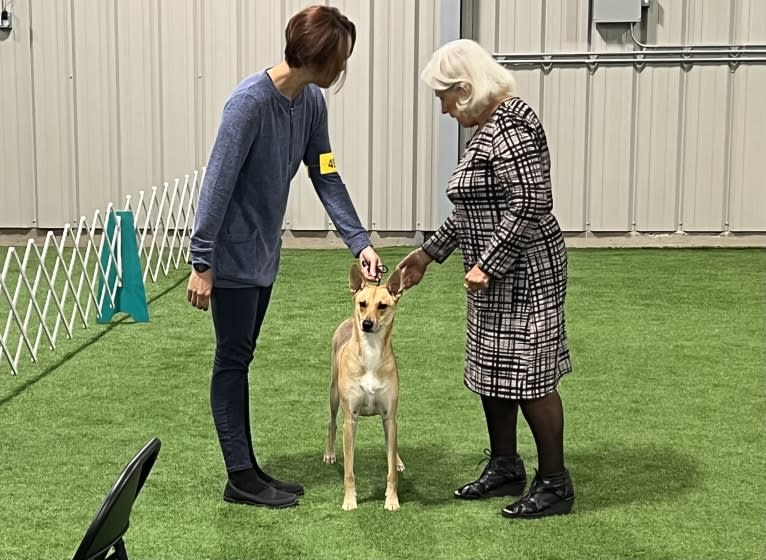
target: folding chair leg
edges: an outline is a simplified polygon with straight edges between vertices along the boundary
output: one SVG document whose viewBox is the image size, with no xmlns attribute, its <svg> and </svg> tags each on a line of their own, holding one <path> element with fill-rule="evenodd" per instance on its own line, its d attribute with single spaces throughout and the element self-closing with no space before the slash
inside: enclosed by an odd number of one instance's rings
<svg viewBox="0 0 766 560">
<path fill-rule="evenodd" d="M 127 554 L 124 542 L 121 537 L 114 545 L 114 555 L 111 557 L 115 560 L 129 560 Z"/>
</svg>

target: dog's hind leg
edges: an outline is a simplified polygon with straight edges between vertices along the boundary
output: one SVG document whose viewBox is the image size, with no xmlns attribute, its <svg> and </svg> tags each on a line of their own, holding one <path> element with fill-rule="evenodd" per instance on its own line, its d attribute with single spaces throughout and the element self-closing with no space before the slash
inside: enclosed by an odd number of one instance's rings
<svg viewBox="0 0 766 560">
<path fill-rule="evenodd" d="M 397 440 L 398 440 L 396 419 L 394 414 L 391 414 L 384 418 L 383 422 L 386 446 L 387 461 L 388 467 L 386 493 L 384 508 L 391 511 L 398 510 L 400 506 L 398 498 L 398 477 L 399 465 L 404 468 L 398 456 L 397 449 Z"/>
<path fill-rule="evenodd" d="M 336 463 L 336 456 L 335 443 L 337 428 L 337 416 L 339 405 L 339 396 L 337 380 L 337 372 L 333 372 L 332 380 L 330 388 L 330 418 L 329 422 L 327 443 L 323 459 L 324 463 L 331 464 Z"/>
<path fill-rule="evenodd" d="M 405 466 L 398 453 L 398 449 L 397 448 L 396 461 L 396 469 L 398 472 L 402 472 L 405 470 Z M 384 435 L 385 441 L 385 449 L 388 450 L 388 435 L 386 431 L 385 422 L 386 422 L 385 418 L 382 418 Z"/>
</svg>

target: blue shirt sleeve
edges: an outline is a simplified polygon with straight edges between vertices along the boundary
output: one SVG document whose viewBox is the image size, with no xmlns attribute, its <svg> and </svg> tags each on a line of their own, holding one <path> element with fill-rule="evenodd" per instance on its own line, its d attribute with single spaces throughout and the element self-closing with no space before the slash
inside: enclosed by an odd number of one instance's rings
<svg viewBox="0 0 766 560">
<path fill-rule="evenodd" d="M 372 245 L 367 232 L 361 223 L 352 202 L 346 186 L 335 168 L 335 164 L 329 139 L 326 104 L 323 97 L 319 94 L 319 104 L 320 108 L 317 122 L 312 131 L 303 160 L 308 169 L 310 178 L 317 194 L 344 242 L 349 248 L 355 257 L 366 247 Z"/>
<path fill-rule="evenodd" d="M 221 227 L 241 169 L 255 139 L 258 127 L 258 101 L 250 95 L 239 95 L 230 99 L 224 108 L 221 123 L 211 153 L 199 197 L 192 234 L 190 240 L 190 255 L 193 264 L 201 263 L 212 267 L 215 242 Z"/>
</svg>

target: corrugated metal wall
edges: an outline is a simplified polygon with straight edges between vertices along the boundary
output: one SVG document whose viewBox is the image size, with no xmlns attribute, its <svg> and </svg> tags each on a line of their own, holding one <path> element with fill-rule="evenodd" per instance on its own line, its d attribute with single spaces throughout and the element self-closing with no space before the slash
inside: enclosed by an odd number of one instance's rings
<svg viewBox="0 0 766 560">
<path fill-rule="evenodd" d="M 10 33 L 0 32 L 0 228 L 53 228 L 206 164 L 224 101 L 243 77 L 282 60 L 284 27 L 292 14 L 314 2 L 301 0 L 13 0 L 14 28 Z M 363 221 L 369 229 L 408 232 L 438 226 L 438 198 L 444 189 L 437 180 L 440 116 L 431 92 L 418 81 L 418 69 L 445 39 L 455 38 L 459 29 L 459 2 L 455 0 L 340 0 L 331 2 L 357 24 L 358 41 L 340 94 L 328 93 L 330 132 L 338 165 Z M 332 227 L 304 172 L 297 173 L 284 225 L 295 230 L 326 230 Z M 444 37 L 443 20 L 454 20 L 455 37 Z"/>
<path fill-rule="evenodd" d="M 206 163 L 226 96 L 242 77 L 281 60 L 284 26 L 290 15 L 311 2 L 287 0 L 13 0 L 14 30 L 0 37 L 0 228 L 53 228 L 131 194 L 185 174 Z M 517 70 L 520 91 L 540 113 L 551 143 L 557 215 L 568 232 L 690 231 L 766 231 L 766 66 L 741 65 L 732 73 L 726 65 L 675 67 L 599 67 L 594 73 L 584 67 Z M 419 82 L 419 73 L 434 48 L 452 37 L 450 30 L 460 17 L 460 0 L 341 0 L 333 2 L 357 24 L 359 38 L 342 92 L 328 95 L 331 135 L 338 164 L 365 225 L 372 230 L 409 232 L 434 229 L 444 215 L 445 170 L 452 167 L 457 147 L 457 126 L 439 115 L 432 93 Z M 493 52 L 603 51 L 632 49 L 626 26 L 591 26 L 588 0 L 473 0 L 473 36 Z M 766 43 L 766 4 L 761 0 L 652 0 L 646 27 L 649 43 Z M 286 229 L 331 230 L 329 222 L 303 171 L 298 173 L 285 220 Z"/>
<path fill-rule="evenodd" d="M 733 71 L 726 64 L 684 67 L 680 65 L 609 67 L 554 67 L 547 73 L 540 69 L 515 69 L 520 92 L 540 114 L 552 149 L 555 209 L 565 230 L 576 232 L 721 232 L 766 231 L 766 65 L 741 65 Z M 627 24 L 591 25 L 588 0 L 474 0 L 473 37 L 494 53 L 529 53 L 575 51 L 617 51 L 634 50 Z M 652 0 L 645 16 L 646 41 L 651 44 L 766 44 L 766 3 L 761 0 Z"/>
</svg>

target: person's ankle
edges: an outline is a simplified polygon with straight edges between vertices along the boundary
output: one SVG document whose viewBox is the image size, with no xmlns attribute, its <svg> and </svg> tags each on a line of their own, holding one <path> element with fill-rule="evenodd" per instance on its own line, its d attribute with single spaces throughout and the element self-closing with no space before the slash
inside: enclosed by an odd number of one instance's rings
<svg viewBox="0 0 766 560">
<path fill-rule="evenodd" d="M 228 472 L 228 477 L 232 485 L 233 485 L 240 490 L 252 494 L 257 494 L 259 493 L 268 487 L 267 482 L 260 477 L 255 469 L 251 467 L 246 469 Z"/>
</svg>

